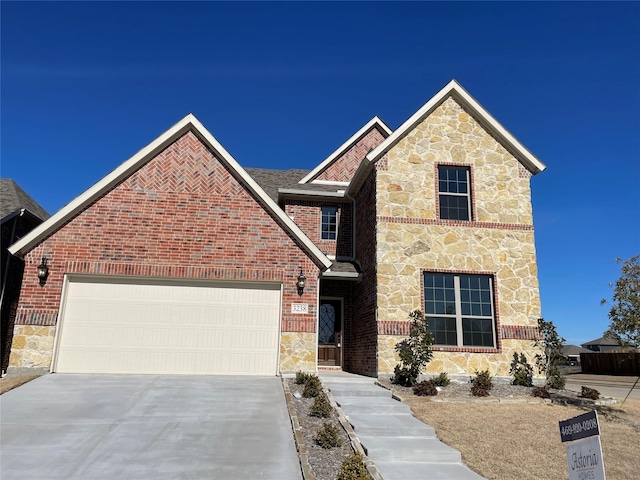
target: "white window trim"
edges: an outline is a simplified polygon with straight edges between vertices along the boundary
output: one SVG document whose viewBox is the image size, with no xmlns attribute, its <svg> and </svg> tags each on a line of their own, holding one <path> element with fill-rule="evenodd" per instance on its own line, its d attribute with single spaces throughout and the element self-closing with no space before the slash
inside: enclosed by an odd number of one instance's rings
<svg viewBox="0 0 640 480">
<path fill-rule="evenodd" d="M 437 168 L 438 176 L 438 197 L 440 197 L 440 195 L 466 197 L 467 199 L 467 206 L 468 220 L 445 218 L 439 217 L 442 220 L 467 221 L 473 221 L 472 203 L 471 194 L 472 189 L 471 180 L 471 168 L 468 166 L 460 165 L 438 164 Z M 439 189 L 440 175 L 440 167 L 464 169 L 466 174 L 467 189 L 467 193 L 443 192 Z M 440 202 L 440 198 L 438 198 L 439 210 L 439 214 L 441 217 L 442 211 Z"/>
</svg>

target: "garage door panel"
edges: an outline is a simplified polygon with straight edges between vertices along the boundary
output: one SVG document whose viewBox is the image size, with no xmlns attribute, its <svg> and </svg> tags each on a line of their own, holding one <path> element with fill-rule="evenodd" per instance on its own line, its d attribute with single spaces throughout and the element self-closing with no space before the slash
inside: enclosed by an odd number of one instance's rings
<svg viewBox="0 0 640 480">
<path fill-rule="evenodd" d="M 61 319 L 55 370 L 60 372 L 149 373 L 265 374 L 270 375 L 277 373 L 277 357 L 279 344 L 280 286 L 230 285 L 171 285 L 149 282 L 142 284 L 101 280 L 69 281 L 64 309 Z"/>
</svg>

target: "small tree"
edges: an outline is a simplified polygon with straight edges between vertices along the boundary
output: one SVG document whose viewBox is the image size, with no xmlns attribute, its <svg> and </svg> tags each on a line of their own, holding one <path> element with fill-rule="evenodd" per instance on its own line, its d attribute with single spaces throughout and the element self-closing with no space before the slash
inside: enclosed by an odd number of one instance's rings
<svg viewBox="0 0 640 480">
<path fill-rule="evenodd" d="M 400 358 L 400 363 L 396 365 L 391 381 L 396 384 L 410 387 L 416 384 L 418 377 L 427 364 L 431 359 L 433 355 L 431 347 L 433 343 L 433 336 L 428 330 L 428 324 L 423 314 L 420 310 L 415 310 L 408 315 L 412 320 L 410 333 L 408 338 L 396 344 L 395 349 L 398 353 Z"/>
<path fill-rule="evenodd" d="M 608 315 L 610 320 L 610 324 L 609 329 L 605 332 L 605 336 L 609 336 L 618 340 L 622 346 L 640 347 L 640 255 L 637 255 L 623 262 L 618 258 L 617 263 L 622 263 L 621 270 L 621 275 L 615 284 L 611 307 Z M 603 298 L 601 304 L 608 303 Z"/>
<path fill-rule="evenodd" d="M 533 367 L 529 363 L 525 355 L 521 352 L 519 356 L 517 352 L 514 351 L 512 363 L 511 361 L 510 373 L 514 378 L 512 382 L 513 385 L 517 385 L 531 387 L 532 385 Z"/>
<path fill-rule="evenodd" d="M 561 375 L 558 366 L 564 359 L 562 353 L 562 349 L 565 344 L 565 339 L 559 336 L 555 326 L 552 321 L 546 321 L 541 318 L 538 321 L 539 338 L 535 340 L 535 345 L 542 350 L 542 353 L 537 354 L 535 358 L 537 367 L 540 372 L 546 374 L 546 386 L 550 388 L 559 389 L 563 389 L 566 381 L 565 377 Z"/>
</svg>

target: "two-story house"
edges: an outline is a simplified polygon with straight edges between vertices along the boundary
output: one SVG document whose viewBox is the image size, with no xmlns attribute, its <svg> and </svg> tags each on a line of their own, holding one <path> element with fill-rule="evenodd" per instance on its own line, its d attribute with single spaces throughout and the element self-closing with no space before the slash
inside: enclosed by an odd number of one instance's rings
<svg viewBox="0 0 640 480">
<path fill-rule="evenodd" d="M 453 80 L 393 132 L 376 116 L 312 170 L 243 169 L 195 117 L 190 114 L 9 249 L 24 259 L 27 268 L 16 322 L 11 363 L 12 369 L 39 368 L 59 372 L 187 373 L 206 374 L 269 374 L 331 367 L 373 376 L 391 374 L 397 361 L 393 346 L 409 332 L 409 312 L 423 309 L 435 338 L 435 353 L 427 372 L 470 376 L 478 369 L 489 369 L 493 375 L 507 376 L 513 352 L 525 352 L 532 358 L 540 309 L 529 178 L 546 168 L 457 83 Z M 36 266 L 45 264 L 49 272 L 43 280 L 35 276 Z"/>
</svg>

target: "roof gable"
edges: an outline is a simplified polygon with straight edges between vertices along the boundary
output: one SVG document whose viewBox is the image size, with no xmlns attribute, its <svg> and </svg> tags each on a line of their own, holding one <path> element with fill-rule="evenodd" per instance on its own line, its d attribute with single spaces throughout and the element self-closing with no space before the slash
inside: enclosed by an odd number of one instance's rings
<svg viewBox="0 0 640 480">
<path fill-rule="evenodd" d="M 335 184 L 348 185 L 350 179 L 345 179 L 337 181 L 319 179 L 319 177 L 334 165 L 348 152 L 362 140 L 374 129 L 380 132 L 383 138 L 387 138 L 392 132 L 386 124 L 379 118 L 375 116 L 339 147 L 314 169 L 299 181 L 300 184 L 315 183 Z M 362 159 L 358 159 L 360 162 Z"/>
<path fill-rule="evenodd" d="M 363 161 L 349 188 L 352 191 L 356 191 L 360 187 L 370 168 L 401 140 L 448 98 L 451 97 L 474 116 L 481 125 L 492 135 L 526 168 L 534 175 L 544 170 L 546 166 L 515 138 L 455 80 L 451 80 L 448 84 L 435 95 L 387 138 L 365 157 L 367 161 Z"/>
<path fill-rule="evenodd" d="M 325 268 L 331 267 L 331 262 L 277 205 L 267 194 L 193 115 L 189 114 L 180 121 L 79 196 L 68 204 L 42 224 L 9 248 L 12 254 L 22 256 L 49 236 L 103 195 L 128 178 L 184 134 L 191 131 L 231 170 L 235 173 L 245 189 L 249 191 L 278 222 L 284 230 L 288 231 L 300 244 L 307 254 Z"/>
</svg>

